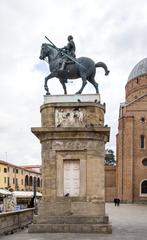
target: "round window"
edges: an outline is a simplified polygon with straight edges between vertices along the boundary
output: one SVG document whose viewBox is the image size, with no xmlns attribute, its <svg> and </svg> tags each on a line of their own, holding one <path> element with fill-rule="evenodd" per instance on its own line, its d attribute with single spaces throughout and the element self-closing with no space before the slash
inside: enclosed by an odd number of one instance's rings
<svg viewBox="0 0 147 240">
<path fill-rule="evenodd" d="M 145 166 L 147 166 L 147 158 L 145 158 L 142 160 L 142 164 Z"/>
</svg>

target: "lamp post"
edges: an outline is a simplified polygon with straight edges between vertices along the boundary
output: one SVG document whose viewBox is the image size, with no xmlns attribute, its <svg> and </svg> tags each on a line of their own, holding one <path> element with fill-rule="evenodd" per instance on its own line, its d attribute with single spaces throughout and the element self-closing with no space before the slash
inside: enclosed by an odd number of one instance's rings
<svg viewBox="0 0 147 240">
<path fill-rule="evenodd" d="M 34 177 L 33 180 L 33 206 L 35 209 L 35 213 L 36 211 L 36 185 L 37 181 L 36 183 L 36 177 Z"/>
</svg>

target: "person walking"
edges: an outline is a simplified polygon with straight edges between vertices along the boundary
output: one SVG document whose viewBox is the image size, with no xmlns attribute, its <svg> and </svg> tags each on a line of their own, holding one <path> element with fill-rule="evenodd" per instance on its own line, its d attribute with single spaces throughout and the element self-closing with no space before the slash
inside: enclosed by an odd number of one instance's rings
<svg viewBox="0 0 147 240">
<path fill-rule="evenodd" d="M 117 198 L 114 198 L 114 203 L 116 207 L 117 204 Z"/>
<path fill-rule="evenodd" d="M 117 198 L 117 206 L 121 205 L 120 204 L 120 200 L 121 199 Z"/>
</svg>

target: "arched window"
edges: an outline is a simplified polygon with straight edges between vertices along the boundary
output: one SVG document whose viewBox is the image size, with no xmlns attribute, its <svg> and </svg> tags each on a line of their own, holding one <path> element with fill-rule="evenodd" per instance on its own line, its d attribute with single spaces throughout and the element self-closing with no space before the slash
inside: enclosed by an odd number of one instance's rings
<svg viewBox="0 0 147 240">
<path fill-rule="evenodd" d="M 30 184 L 28 185 L 32 186 L 33 182 L 33 179 L 31 175 L 30 178 Z"/>
<path fill-rule="evenodd" d="M 140 148 L 143 149 L 145 148 L 145 137 L 146 136 L 142 135 L 140 137 Z"/>
<path fill-rule="evenodd" d="M 147 196 L 147 179 L 145 180 L 143 180 L 141 184 L 141 194 L 144 194 L 142 195 L 146 194 Z"/>
<path fill-rule="evenodd" d="M 142 164 L 145 166 L 147 166 L 147 158 L 145 158 L 142 160 Z"/>
<path fill-rule="evenodd" d="M 29 178 L 27 174 L 25 177 L 25 186 L 28 186 L 29 184 Z"/>
<path fill-rule="evenodd" d="M 145 117 L 141 117 L 141 119 L 140 119 L 142 123 L 145 123 Z"/>
</svg>

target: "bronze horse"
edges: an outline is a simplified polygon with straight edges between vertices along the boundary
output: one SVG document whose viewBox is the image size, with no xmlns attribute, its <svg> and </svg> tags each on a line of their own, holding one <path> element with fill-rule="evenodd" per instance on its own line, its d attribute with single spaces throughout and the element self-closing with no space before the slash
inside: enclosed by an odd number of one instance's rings
<svg viewBox="0 0 147 240">
<path fill-rule="evenodd" d="M 81 57 L 76 59 L 76 63 L 71 63 L 66 64 L 65 70 L 60 70 L 61 65 L 63 60 L 63 54 L 52 46 L 52 45 L 45 43 L 43 43 L 41 48 L 40 57 L 41 60 L 45 60 L 46 57 L 47 59 L 51 73 L 46 77 L 45 78 L 45 83 L 44 87 L 46 91 L 46 95 L 49 95 L 49 89 L 47 84 L 48 80 L 54 77 L 57 77 L 62 85 L 64 90 L 64 94 L 67 94 L 66 86 L 65 83 L 67 83 L 67 79 L 76 79 L 81 77 L 82 79 L 82 86 L 78 92 L 75 94 L 81 94 L 84 88 L 88 81 L 95 87 L 96 93 L 99 93 L 98 87 L 98 83 L 95 80 L 96 68 L 98 67 L 102 67 L 105 71 L 105 75 L 109 75 L 109 71 L 105 63 L 101 62 L 99 62 L 95 64 L 93 60 L 89 58 L 85 57 Z"/>
</svg>

